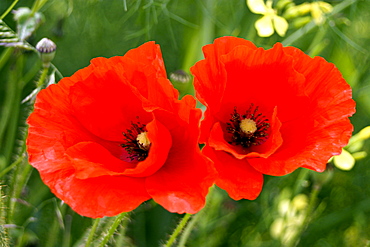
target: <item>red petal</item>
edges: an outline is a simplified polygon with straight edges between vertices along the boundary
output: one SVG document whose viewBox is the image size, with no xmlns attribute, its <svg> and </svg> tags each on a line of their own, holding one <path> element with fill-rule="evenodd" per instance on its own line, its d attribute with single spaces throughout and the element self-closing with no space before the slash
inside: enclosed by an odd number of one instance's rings
<svg viewBox="0 0 370 247">
<path fill-rule="evenodd" d="M 228 54 L 220 58 L 225 65 L 227 73 L 227 84 L 222 96 L 222 107 L 218 115 L 220 119 L 228 119 L 234 107 L 238 110 L 242 112 L 249 108 L 251 103 L 259 107 L 259 111 L 264 115 L 268 115 L 277 105 L 279 110 L 278 117 L 282 123 L 289 121 L 303 115 L 308 106 L 308 100 L 303 90 L 304 82 L 304 77 L 293 69 L 293 60 L 290 56 L 286 56 L 281 46 L 277 45 L 273 49 L 267 50 L 260 48 L 256 50 L 251 50 L 247 47 L 239 46 L 234 49 Z M 213 97 L 221 97 L 216 95 Z"/>
<path fill-rule="evenodd" d="M 139 206 L 143 202 L 151 198 L 146 191 L 144 183 L 144 179 L 121 176 L 107 176 L 85 179 L 78 179 L 74 176 L 73 171 L 66 170 L 57 174 L 43 173 L 41 175 L 43 180 L 51 189 L 54 194 L 70 206 L 75 211 L 81 215 L 94 218 L 98 218 L 106 216 L 113 216 L 123 212 L 127 212 L 132 210 Z"/>
<path fill-rule="evenodd" d="M 200 153 L 198 145 L 198 136 L 199 130 L 198 126 L 201 113 L 200 109 L 194 109 L 195 101 L 191 96 L 185 98 L 176 104 L 179 114 L 178 116 L 172 114 L 164 111 L 155 111 L 154 114 L 170 131 L 172 136 L 172 145 L 166 162 L 163 167 L 145 181 L 148 192 L 153 198 L 158 203 L 171 212 L 182 213 L 196 213 L 204 206 L 209 187 L 214 183 L 214 171 L 209 160 Z"/>
<path fill-rule="evenodd" d="M 106 140 L 119 142 L 123 140 L 122 132 L 131 127 L 131 123 L 136 120 L 142 123 L 148 123 L 151 119 L 151 115 L 142 109 L 141 102 L 133 93 L 130 87 L 122 83 L 122 78 L 114 72 L 103 68 L 99 68 L 100 71 L 96 71 L 83 81 L 77 83 L 71 88 L 70 97 L 71 110 L 84 127 L 94 134 Z M 138 115 L 141 118 L 137 119 Z"/>
<path fill-rule="evenodd" d="M 139 162 L 135 168 L 125 170 L 123 174 L 128 176 L 137 177 L 144 177 L 149 176 L 156 172 L 157 170 L 161 168 L 166 161 L 169 151 L 172 145 L 172 140 L 170 132 L 168 131 L 166 127 L 156 120 L 151 121 L 146 127 L 147 131 L 147 136 L 151 143 L 151 145 L 148 156 L 144 161 Z"/>
<path fill-rule="evenodd" d="M 213 107 L 216 112 L 220 102 L 221 98 L 216 97 L 214 96 L 222 94 L 225 89 L 226 72 L 223 65 L 220 61 L 221 55 L 227 54 L 235 48 L 235 47 L 242 46 L 252 50 L 256 49 L 253 43 L 244 39 L 233 37 L 221 37 L 223 38 L 216 39 L 213 44 L 207 45 L 203 47 L 203 51 L 206 58 L 207 59 L 197 62 L 191 69 L 192 74 L 197 75 L 194 79 L 194 86 L 196 90 L 197 97 L 204 105 Z"/>
<path fill-rule="evenodd" d="M 30 116 L 27 121 L 29 125 L 29 130 L 27 140 L 27 150 L 30 157 L 29 162 L 40 171 L 51 172 L 64 168 L 63 160 L 65 159 L 64 153 L 66 149 L 80 142 L 87 141 L 96 142 L 105 147 L 113 147 L 109 150 L 115 152 L 115 146 L 119 147 L 117 143 L 113 143 L 105 141 L 93 135 L 80 124 L 72 114 L 67 97 L 69 86 L 74 83 L 67 79 L 61 81 L 59 84 L 50 86 L 39 93 L 36 100 L 34 111 Z M 52 166 L 49 162 L 53 164 Z"/>
<path fill-rule="evenodd" d="M 71 161 L 75 169 L 76 178 L 80 179 L 84 179 L 101 176 L 108 175 L 119 175 L 123 173 L 126 169 L 133 167 L 133 164 L 123 161 L 113 156 L 110 152 L 100 145 L 96 143 L 90 142 L 81 142 L 65 150 L 66 154 Z"/>
<path fill-rule="evenodd" d="M 167 78 L 162 56 L 159 45 L 158 45 L 153 42 L 147 42 L 139 47 L 129 51 L 122 57 L 117 57 L 111 58 L 112 67 L 116 69 L 119 68 L 117 64 L 122 64 L 122 72 L 130 85 L 135 87 L 143 98 L 147 107 L 160 107 L 166 109 L 172 109 L 174 100 L 178 98 L 178 92 Z"/>
<path fill-rule="evenodd" d="M 227 191 L 230 197 L 236 200 L 244 199 L 248 199 L 252 200 L 258 197 L 262 189 L 263 183 L 263 175 L 248 164 L 248 159 L 238 160 L 226 152 L 213 150 L 210 146 L 205 146 L 202 152 L 214 161 L 214 165 L 218 173 L 218 177 L 216 181 L 217 186 Z"/>
<path fill-rule="evenodd" d="M 157 172 L 153 175 L 147 178 L 146 183 L 147 190 L 154 200 L 166 209 L 171 212 L 182 214 L 183 213 L 189 213 L 194 214 L 204 207 L 205 201 L 205 196 L 207 195 L 209 188 L 214 183 L 214 172 L 211 166 L 211 162 L 199 152 L 195 150 L 191 150 L 185 146 L 182 151 L 182 154 L 178 153 L 169 156 L 165 165 Z M 172 150 L 171 154 L 175 152 Z"/>
<path fill-rule="evenodd" d="M 283 124 L 284 128 L 282 131 L 284 143 L 280 150 L 267 160 L 252 159 L 248 162 L 256 168 L 268 175 L 284 175 L 293 171 L 299 167 L 306 167 L 320 172 L 325 170 L 327 161 L 334 155 L 339 154 L 342 148 L 347 144 L 353 130 L 353 127 L 347 117 L 351 115 L 355 112 L 355 103 L 351 98 L 351 89 L 334 65 L 319 57 L 311 58 L 298 49 L 291 47 L 287 47 L 283 49 L 287 54 L 292 55 L 294 59 L 294 69 L 306 76 L 305 87 L 305 92 L 310 99 L 310 106 L 303 117 L 293 122 Z"/>
<path fill-rule="evenodd" d="M 327 160 L 333 155 L 339 153 L 342 147 L 346 145 L 353 129 L 347 117 L 354 113 L 354 102 L 351 98 L 351 90 L 335 67 L 321 58 L 311 58 L 299 50 L 291 47 L 283 48 L 279 43 L 269 50 L 257 49 L 247 45 L 233 45 L 229 38 L 223 38 L 224 43 L 213 44 L 205 47 L 206 59 L 199 62 L 192 68 L 198 98 L 208 107 L 202 126 L 202 141 L 206 141 L 214 122 L 226 123 L 235 106 L 240 113 L 254 103 L 264 115 L 270 112 L 276 105 L 278 110 L 277 116 L 281 123 L 280 131 L 283 141 L 279 149 L 267 158 L 256 158 L 246 157 L 254 168 L 265 174 L 276 175 L 284 175 L 291 172 L 301 166 L 320 171 L 324 170 Z M 223 136 L 219 135 L 220 142 Z M 258 147 L 263 148 L 264 144 Z"/>
<path fill-rule="evenodd" d="M 208 142 L 209 146 L 216 150 L 228 152 L 238 159 L 242 159 L 247 157 L 252 158 L 259 157 L 263 158 L 267 158 L 271 155 L 282 145 L 283 141 L 280 131 L 281 123 L 277 117 L 277 108 L 275 107 L 274 111 L 272 116 L 271 116 L 269 137 L 266 142 L 261 145 L 257 146 L 253 146 L 249 148 L 244 148 L 240 146 L 234 146 L 229 144 L 225 139 L 225 135 L 222 127 L 219 122 L 215 123 L 210 133 Z"/>
</svg>

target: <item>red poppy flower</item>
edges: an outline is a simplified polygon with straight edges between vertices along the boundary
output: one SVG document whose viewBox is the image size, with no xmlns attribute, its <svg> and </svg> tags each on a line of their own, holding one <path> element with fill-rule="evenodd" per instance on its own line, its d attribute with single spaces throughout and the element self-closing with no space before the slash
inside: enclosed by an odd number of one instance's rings
<svg viewBox="0 0 370 247">
<path fill-rule="evenodd" d="M 70 77 L 62 79 L 58 84 L 52 85 L 40 92 L 36 100 L 34 112 L 28 118 L 29 130 L 27 141 L 30 164 L 38 169 L 43 180 L 55 195 L 64 201 L 80 214 L 93 218 L 113 215 L 135 209 L 143 202 L 151 198 L 171 212 L 184 213 L 196 213 L 204 206 L 206 193 L 214 181 L 213 169 L 208 159 L 202 155 L 198 147 L 200 110 L 195 108 L 195 99 L 189 95 L 178 101 L 178 93 L 167 79 L 160 49 L 154 42 L 149 42 L 128 52 L 123 57 L 95 58 L 88 67 L 80 70 Z"/>
<path fill-rule="evenodd" d="M 270 50 L 258 48 L 250 42 L 240 38 L 230 37 L 221 37 L 203 48 L 205 59 L 198 62 L 190 69 L 195 76 L 194 83 L 198 98 L 207 108 L 201 127 L 200 141 L 207 144 L 202 152 L 212 159 L 219 174 L 215 184 L 226 190 L 233 199 L 255 199 L 260 193 L 263 182 L 263 174 L 278 176 L 287 174 L 300 167 L 308 168 L 319 172 L 324 171 L 327 162 L 331 156 L 339 154 L 350 138 L 353 128 L 348 118 L 355 112 L 355 103 L 351 98 L 351 90 L 335 66 L 319 57 L 311 58 L 295 47 L 283 47 L 279 42 Z"/>
</svg>

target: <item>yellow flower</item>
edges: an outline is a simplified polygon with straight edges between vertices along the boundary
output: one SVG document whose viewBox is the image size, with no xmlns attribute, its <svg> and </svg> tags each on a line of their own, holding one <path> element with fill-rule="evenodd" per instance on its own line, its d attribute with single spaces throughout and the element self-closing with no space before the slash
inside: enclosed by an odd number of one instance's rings
<svg viewBox="0 0 370 247">
<path fill-rule="evenodd" d="M 247 0 L 247 4 L 252 13 L 264 15 L 260 19 L 256 21 L 255 26 L 257 30 L 260 37 L 268 37 L 274 33 L 274 29 L 280 36 L 284 36 L 288 28 L 288 22 L 284 18 L 277 15 L 276 11 L 272 7 L 272 0 L 268 0 L 265 5 L 264 0 Z"/>
<path fill-rule="evenodd" d="M 315 2 L 309 3 L 305 3 L 295 6 L 288 8 L 286 12 L 284 13 L 284 17 L 288 19 L 292 18 L 296 18 L 296 17 L 305 15 L 309 13 L 311 13 L 313 19 L 316 24 L 322 24 L 325 20 L 325 14 L 328 13 L 332 12 L 333 8 L 329 3 L 321 1 L 317 1 Z"/>
</svg>

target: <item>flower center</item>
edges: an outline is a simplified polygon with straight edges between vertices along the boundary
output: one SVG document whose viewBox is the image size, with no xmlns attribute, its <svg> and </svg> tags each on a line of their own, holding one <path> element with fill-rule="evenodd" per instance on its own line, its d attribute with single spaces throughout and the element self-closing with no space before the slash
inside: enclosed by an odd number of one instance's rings
<svg viewBox="0 0 370 247">
<path fill-rule="evenodd" d="M 151 143 L 150 142 L 150 141 L 147 136 L 147 132 L 143 132 L 139 134 L 138 135 L 136 139 L 136 140 L 141 147 L 145 149 L 149 149 Z"/>
<path fill-rule="evenodd" d="M 252 133 L 256 132 L 257 128 L 256 122 L 251 119 L 242 119 L 240 125 L 240 129 L 246 134 L 254 134 Z"/>
<path fill-rule="evenodd" d="M 126 130 L 126 132 L 123 132 L 124 139 L 124 143 L 120 145 L 126 150 L 129 156 L 127 157 L 133 161 L 141 161 L 145 160 L 148 155 L 149 150 L 151 145 L 151 143 L 147 136 L 147 133 L 145 129 L 145 125 L 140 123 L 140 122 L 135 123 L 131 122 L 131 128 Z"/>
<path fill-rule="evenodd" d="M 254 108 L 254 104 L 251 104 L 249 108 L 244 115 L 240 115 L 237 111 L 236 106 L 231 116 L 230 121 L 226 123 L 227 127 L 226 128 L 227 132 L 231 134 L 231 139 L 228 143 L 232 145 L 240 145 L 243 147 L 247 148 L 253 145 L 254 146 L 262 144 L 268 139 L 268 134 L 267 132 L 270 126 L 269 120 L 264 116 L 260 113 L 258 113 L 258 106 Z"/>
</svg>

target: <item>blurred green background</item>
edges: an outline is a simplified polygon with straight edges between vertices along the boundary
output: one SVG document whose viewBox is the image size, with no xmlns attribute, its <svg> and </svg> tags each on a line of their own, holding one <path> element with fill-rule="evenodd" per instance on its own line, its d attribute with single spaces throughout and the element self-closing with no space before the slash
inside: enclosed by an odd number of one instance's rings
<svg viewBox="0 0 370 247">
<path fill-rule="evenodd" d="M 98 56 L 109 57 L 119 55 L 150 40 L 156 41 L 161 47 L 168 74 L 180 69 L 189 72 L 189 68 L 202 57 L 201 46 L 212 42 L 217 37 L 228 35 L 238 36 L 252 41 L 258 46 L 269 48 L 276 42 L 296 46 L 312 56 L 321 56 L 336 65 L 353 89 L 353 96 L 357 103 L 357 113 L 351 118 L 356 133 L 370 124 L 370 0 L 338 0 L 326 1 L 334 7 L 333 11 L 327 14 L 323 23 L 318 26 L 309 15 L 288 19 L 289 29 L 284 37 L 274 34 L 269 37 L 259 37 L 253 23 L 263 15 L 251 13 L 245 0 L 58 0 L 42 1 L 20 0 L 14 8 L 27 7 L 32 8 L 36 2 L 42 7 L 37 11 L 43 14 L 43 21 L 39 27 L 27 40 L 34 47 L 43 36 L 52 39 L 58 46 L 53 64 L 64 77 L 88 65 L 91 59 Z M 232 201 L 222 189 L 214 188 L 208 198 L 207 206 L 194 220 L 194 226 L 185 245 L 211 247 L 234 246 L 370 246 L 370 163 L 369 156 L 357 161 L 351 170 L 343 171 L 330 164 L 328 170 L 321 175 L 301 168 L 288 176 L 278 177 L 265 176 L 265 185 L 260 197 L 253 201 Z M 26 128 L 25 120 L 32 109 L 32 99 L 21 103 L 36 87 L 36 81 L 40 78 L 41 62 L 36 52 L 17 48 L 10 48 L 3 45 L 0 49 L 0 167 L 1 191 L 0 246 L 82 246 L 92 223 L 91 219 L 79 216 L 53 196 L 40 179 L 37 171 L 28 165 L 24 147 Z M 159 246 L 164 243 L 182 216 L 168 212 L 150 200 L 129 214 L 129 219 L 124 220 L 109 246 Z M 282 16 L 290 4 L 299 5 L 305 2 L 311 3 L 317 1 L 287 1 L 274 1 L 274 6 L 284 5 L 276 12 Z M 191 83 L 173 82 L 182 95 L 193 92 Z M 97 232 L 101 237 L 115 218 L 103 218 Z M 18 27 L 10 12 L 3 20 L 14 32 Z M 0 0 L 0 15 L 4 12 L 14 1 Z M 370 152 L 370 143 L 365 141 L 361 151 Z M 56 73 L 56 82 L 62 77 Z M 302 25 L 303 20 L 309 23 Z"/>
</svg>

